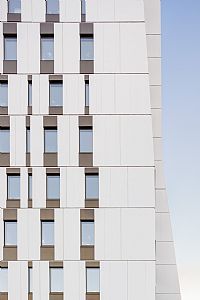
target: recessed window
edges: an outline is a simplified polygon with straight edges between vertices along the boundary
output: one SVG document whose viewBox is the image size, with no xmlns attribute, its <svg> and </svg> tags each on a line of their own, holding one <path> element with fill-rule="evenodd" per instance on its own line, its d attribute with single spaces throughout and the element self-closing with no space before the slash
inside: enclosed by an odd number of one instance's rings
<svg viewBox="0 0 200 300">
<path fill-rule="evenodd" d="M 15 36 L 4 36 L 4 60 L 17 60 L 17 37 Z"/>
<path fill-rule="evenodd" d="M 32 279 L 32 275 L 33 269 L 32 268 L 28 268 L 28 293 L 32 293 L 33 291 Z"/>
<path fill-rule="evenodd" d="M 94 47 L 93 36 L 82 36 L 81 39 L 81 60 L 94 60 Z"/>
<path fill-rule="evenodd" d="M 21 0 L 8 0 L 8 12 L 11 13 L 21 13 Z"/>
<path fill-rule="evenodd" d="M 97 174 L 86 174 L 85 179 L 85 195 L 86 199 L 98 199 L 99 197 L 99 175 Z"/>
<path fill-rule="evenodd" d="M 26 129 L 26 152 L 29 153 L 30 153 L 30 129 L 28 126 Z"/>
<path fill-rule="evenodd" d="M 59 0 L 46 0 L 46 13 L 49 14 L 59 14 Z"/>
<path fill-rule="evenodd" d="M 50 82 L 50 101 L 49 105 L 52 106 L 63 106 L 63 86 L 62 82 Z"/>
<path fill-rule="evenodd" d="M 54 244 L 54 222 L 52 221 L 43 221 L 41 222 L 42 230 L 42 237 L 41 242 L 42 246 L 53 246 Z"/>
<path fill-rule="evenodd" d="M 41 60 L 53 60 L 54 58 L 54 37 L 49 35 L 50 36 L 41 36 Z"/>
<path fill-rule="evenodd" d="M 85 81 L 85 106 L 88 107 L 89 107 L 89 81 L 87 81 L 89 80 Z"/>
<path fill-rule="evenodd" d="M 28 81 L 28 106 L 32 106 L 32 81 Z"/>
<path fill-rule="evenodd" d="M 89 293 L 99 293 L 100 291 L 100 269 L 98 268 L 86 268 L 86 292 Z"/>
<path fill-rule="evenodd" d="M 60 176 L 55 174 L 55 175 L 48 174 L 47 177 L 47 199 L 50 200 L 54 199 L 56 200 L 60 199 Z"/>
<path fill-rule="evenodd" d="M 44 131 L 45 139 L 44 143 L 45 147 L 45 153 L 53 153 L 57 152 L 57 129 L 55 128 L 45 128 Z"/>
<path fill-rule="evenodd" d="M 0 128 L 0 153 L 9 153 L 10 151 L 10 130 L 7 128 Z"/>
<path fill-rule="evenodd" d="M 29 174 L 28 177 L 28 199 L 32 199 L 32 174 Z"/>
<path fill-rule="evenodd" d="M 7 107 L 8 105 L 8 83 L 7 81 L 4 81 L 0 82 L 0 106 L 3 107 Z"/>
<path fill-rule="evenodd" d="M 94 244 L 94 221 L 81 221 L 81 235 L 82 233 L 81 238 L 82 246 L 93 246 Z"/>
<path fill-rule="evenodd" d="M 0 293 L 4 293 L 2 292 L 7 293 L 8 291 L 8 268 L 0 268 Z"/>
<path fill-rule="evenodd" d="M 93 135 L 92 128 L 80 128 L 80 153 L 92 153 L 93 151 Z"/>
<path fill-rule="evenodd" d="M 5 246 L 16 246 L 17 244 L 17 222 L 15 221 L 5 221 L 4 224 L 5 228 L 4 226 L 4 242 Z"/>
<path fill-rule="evenodd" d="M 20 199 L 20 175 L 8 175 L 8 199 L 18 199 L 16 200 Z"/>
<path fill-rule="evenodd" d="M 50 292 L 53 293 L 62 293 L 64 290 L 64 283 L 63 268 L 50 268 Z"/>
</svg>

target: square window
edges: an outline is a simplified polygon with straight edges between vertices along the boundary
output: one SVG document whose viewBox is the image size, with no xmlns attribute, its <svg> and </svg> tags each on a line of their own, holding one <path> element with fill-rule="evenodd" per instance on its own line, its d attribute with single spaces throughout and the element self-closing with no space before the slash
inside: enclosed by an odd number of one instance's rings
<svg viewBox="0 0 200 300">
<path fill-rule="evenodd" d="M 4 81 L 0 82 L 0 106 L 3 107 L 7 107 L 8 105 L 8 82 Z"/>
<path fill-rule="evenodd" d="M 80 128 L 80 153 L 92 153 L 93 151 L 93 133 L 92 128 Z"/>
<path fill-rule="evenodd" d="M 47 198 L 48 200 L 52 200 L 56 199 L 54 200 L 60 199 L 60 176 L 58 175 L 52 175 L 48 174 L 47 177 Z"/>
<path fill-rule="evenodd" d="M 81 231 L 82 237 L 81 235 L 82 246 L 93 246 L 94 244 L 94 221 L 81 221 Z"/>
<path fill-rule="evenodd" d="M 54 60 L 54 37 L 52 36 L 41 36 L 41 60 Z"/>
<path fill-rule="evenodd" d="M 8 291 L 8 268 L 0 268 L 0 293 L 4 293 L 2 292 L 7 293 Z"/>
<path fill-rule="evenodd" d="M 32 174 L 29 174 L 28 177 L 28 199 L 32 199 Z"/>
<path fill-rule="evenodd" d="M 85 187 L 86 193 L 85 195 L 86 199 L 98 199 L 99 197 L 99 175 L 97 174 L 86 174 L 85 179 Z"/>
<path fill-rule="evenodd" d="M 59 14 L 59 0 L 46 0 L 46 13 L 49 14 Z"/>
<path fill-rule="evenodd" d="M 89 107 L 89 81 L 85 81 L 85 106 L 88 107 Z"/>
<path fill-rule="evenodd" d="M 8 196 L 7 194 L 8 199 L 20 199 L 20 175 L 8 175 Z"/>
<path fill-rule="evenodd" d="M 89 293 L 96 292 L 94 293 L 99 293 L 100 291 L 100 269 L 98 268 L 86 268 L 86 292 Z"/>
<path fill-rule="evenodd" d="M 55 106 L 63 106 L 63 86 L 62 82 L 50 82 L 50 101 L 49 105 L 54 107 Z"/>
<path fill-rule="evenodd" d="M 32 81 L 28 81 L 28 106 L 32 106 Z"/>
<path fill-rule="evenodd" d="M 7 128 L 0 128 L 0 153 L 9 153 L 10 151 L 10 130 Z"/>
<path fill-rule="evenodd" d="M 26 152 L 29 153 L 30 153 L 30 129 L 28 126 L 26 129 Z"/>
<path fill-rule="evenodd" d="M 93 36 L 85 36 L 81 37 L 81 60 L 94 60 L 94 47 Z"/>
<path fill-rule="evenodd" d="M 50 268 L 50 292 L 58 293 L 62 293 L 64 290 L 64 286 L 63 288 L 64 283 L 63 274 L 63 268 Z"/>
<path fill-rule="evenodd" d="M 44 148 L 45 153 L 56 153 L 57 151 L 57 129 L 55 128 L 45 128 L 44 130 L 45 138 L 44 144 L 45 146 L 45 150 Z"/>
<path fill-rule="evenodd" d="M 5 246 L 16 246 L 17 244 L 17 222 L 15 221 L 5 221 L 4 224 L 5 228 L 4 226 L 4 242 Z"/>
<path fill-rule="evenodd" d="M 15 36 L 5 36 L 4 39 L 4 59 L 7 60 L 17 60 L 17 37 Z"/>
<path fill-rule="evenodd" d="M 32 279 L 32 272 L 33 272 L 32 268 L 28 268 L 28 293 L 32 293 L 33 292 Z"/>
<path fill-rule="evenodd" d="M 54 222 L 52 221 L 42 221 L 41 224 L 42 228 L 41 232 L 42 230 L 42 238 L 41 242 L 42 246 L 53 246 L 54 244 Z"/>
<path fill-rule="evenodd" d="M 11 13 L 21 13 L 21 0 L 9 0 L 8 3 L 8 12 Z"/>
</svg>

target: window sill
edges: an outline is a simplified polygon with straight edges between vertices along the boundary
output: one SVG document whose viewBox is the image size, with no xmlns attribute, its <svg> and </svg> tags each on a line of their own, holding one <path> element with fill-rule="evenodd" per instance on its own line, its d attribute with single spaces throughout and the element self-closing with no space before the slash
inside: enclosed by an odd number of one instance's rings
<svg viewBox="0 0 200 300">
<path fill-rule="evenodd" d="M 6 208 L 20 208 L 20 200 L 18 199 L 7 199 L 6 204 Z"/>
</svg>

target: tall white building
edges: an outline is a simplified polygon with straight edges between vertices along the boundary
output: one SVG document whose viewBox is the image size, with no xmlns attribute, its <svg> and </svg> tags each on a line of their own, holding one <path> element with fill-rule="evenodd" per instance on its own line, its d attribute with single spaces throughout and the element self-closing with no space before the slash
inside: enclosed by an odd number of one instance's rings
<svg viewBox="0 0 200 300">
<path fill-rule="evenodd" d="M 161 97 L 160 0 L 40 0 L 0 0 L 0 227 L 0 300 L 8 300 L 181 300 L 180 295 L 173 240 L 163 172 L 161 120 Z"/>
</svg>

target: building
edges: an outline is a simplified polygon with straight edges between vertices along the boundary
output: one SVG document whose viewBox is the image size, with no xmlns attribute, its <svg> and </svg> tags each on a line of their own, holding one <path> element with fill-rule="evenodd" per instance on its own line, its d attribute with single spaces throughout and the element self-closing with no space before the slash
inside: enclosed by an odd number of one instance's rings
<svg viewBox="0 0 200 300">
<path fill-rule="evenodd" d="M 163 175 L 161 120 L 161 93 L 160 0 L 85 0 L 35 0 L 0 0 L 0 187 L 0 300 L 11 300 L 69 300 L 181 300 L 179 286 L 169 212 Z"/>
</svg>

